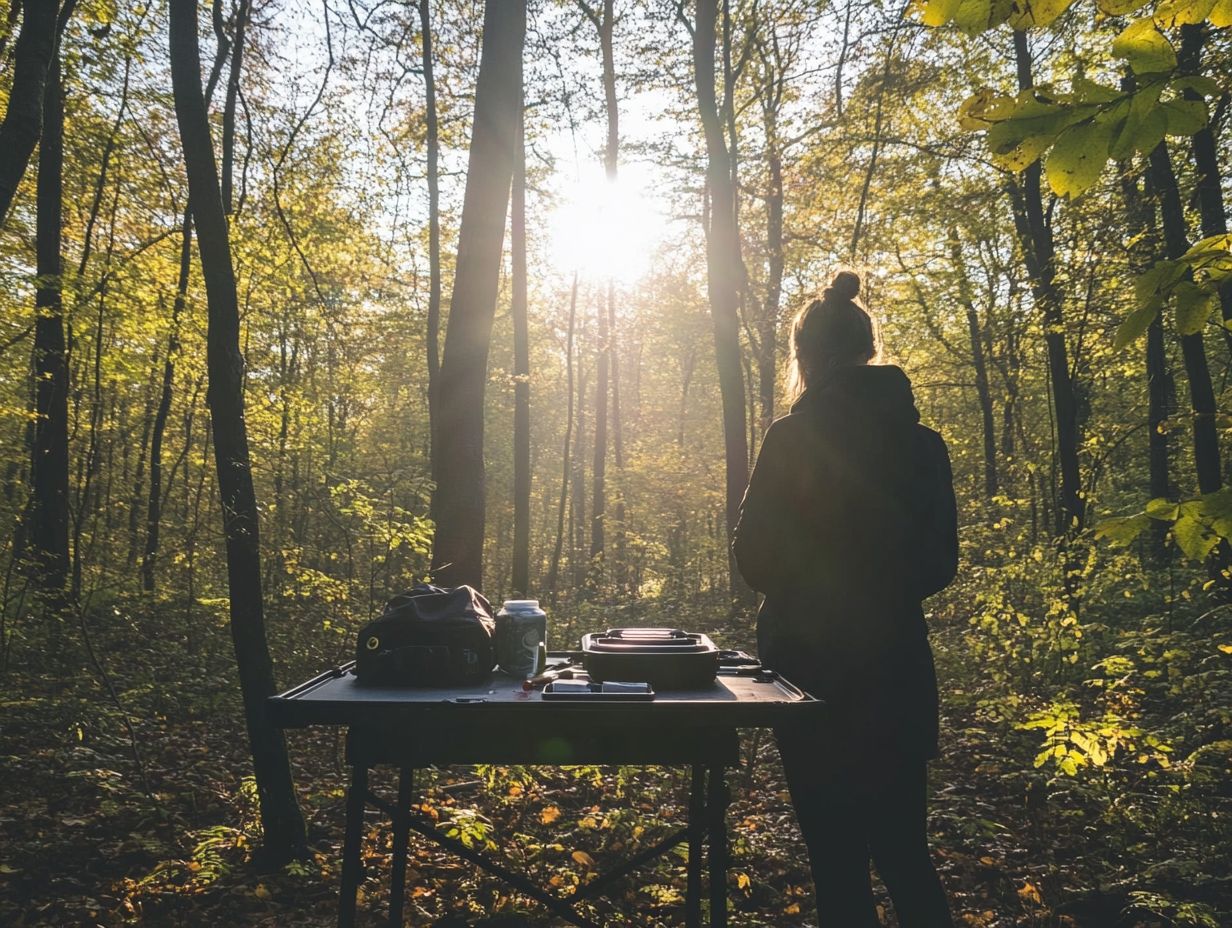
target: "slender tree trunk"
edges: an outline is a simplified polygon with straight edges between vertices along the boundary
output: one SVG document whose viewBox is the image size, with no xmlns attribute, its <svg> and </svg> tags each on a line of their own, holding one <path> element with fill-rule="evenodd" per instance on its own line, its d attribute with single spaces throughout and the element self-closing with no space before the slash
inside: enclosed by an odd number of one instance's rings
<svg viewBox="0 0 1232 928">
<path fill-rule="evenodd" d="M 592 494 L 590 556 L 591 582 L 596 585 L 601 583 L 602 577 L 605 537 L 607 425 L 610 345 L 609 340 L 608 311 L 601 302 L 596 308 L 598 351 L 596 361 L 596 383 L 592 475 Z M 607 299 L 609 306 L 614 298 L 613 283 L 608 281 Z"/>
<path fill-rule="evenodd" d="M 612 419 L 611 426 L 613 442 L 613 459 L 616 469 L 617 479 L 614 496 L 614 527 L 616 554 L 613 566 L 613 582 L 618 591 L 626 588 L 628 571 L 625 521 L 626 517 L 624 489 L 624 453 L 621 405 L 620 355 L 618 351 L 617 320 L 614 300 L 608 302 L 610 354 L 611 412 Z"/>
<path fill-rule="evenodd" d="M 155 412 L 154 390 L 164 359 L 156 347 L 152 360 L 151 371 L 147 382 L 141 418 L 142 426 L 133 477 L 128 485 L 132 488 L 129 503 L 128 527 L 129 541 L 126 565 L 129 570 L 134 570 L 138 564 L 139 552 L 145 544 L 140 532 L 145 492 L 145 479 Z M 124 479 L 128 483 L 127 457 Z M 127 425 L 121 422 L 122 433 L 127 431 Z"/>
<path fill-rule="evenodd" d="M 1203 238 L 1227 234 L 1227 223 L 1222 191 L 1222 182 L 1217 145 L 1213 129 L 1208 121 L 1191 139 L 1195 176 L 1195 190 Z M 1177 63 L 1185 74 L 1199 74 L 1201 51 L 1207 32 L 1207 23 L 1181 26 L 1182 44 Z M 1221 316 L 1225 323 L 1232 321 L 1232 282 L 1225 282 L 1219 289 Z M 1194 90 L 1185 90 L 1185 99 L 1201 101 L 1203 97 Z M 1232 346 L 1232 330 L 1224 326 L 1225 339 Z"/>
<path fill-rule="evenodd" d="M 58 42 L 50 53 L 51 63 L 46 72 L 37 190 L 36 267 L 39 283 L 36 294 L 36 320 L 33 356 L 36 396 L 31 465 L 31 499 L 28 511 L 28 533 L 36 587 L 49 597 L 49 605 L 57 606 L 69 575 L 69 483 L 68 422 L 69 362 L 62 301 L 63 98 Z"/>
<path fill-rule="evenodd" d="M 14 50 L 13 76 L 4 119 L 0 126 L 0 229 L 4 226 L 14 197 L 43 130 L 45 106 L 45 84 L 54 52 L 58 0 L 24 0 L 22 24 Z M 10 0 L 15 5 L 20 0 Z"/>
<path fill-rule="evenodd" d="M 697 0 L 693 45 L 694 67 L 699 110 L 707 148 L 707 186 L 711 203 L 710 221 L 706 230 L 707 278 L 723 413 L 726 474 L 726 527 L 728 539 L 734 527 L 748 478 L 748 452 L 739 337 L 740 275 L 740 246 L 736 220 L 736 194 L 731 181 L 731 167 L 715 96 L 716 0 Z M 740 577 L 728 550 L 728 581 L 733 601 L 752 602 L 751 593 Z"/>
<path fill-rule="evenodd" d="M 985 498 L 990 499 L 998 493 L 999 488 L 993 403 L 984 348 L 983 333 L 962 254 L 961 245 L 956 227 L 951 227 L 949 234 L 949 250 L 952 265 L 958 281 L 959 299 L 965 311 L 971 348 L 977 395 L 981 411 L 983 443 L 983 469 Z"/>
<path fill-rule="evenodd" d="M 525 0 L 505 0 L 486 4 L 480 67 L 453 292 L 440 372 L 436 490 L 434 511 L 437 519 L 432 565 L 438 583 L 482 585 L 485 502 L 483 447 L 485 390 L 489 345 L 498 286 L 499 270 L 522 99 L 522 51 L 526 20 Z"/>
<path fill-rule="evenodd" d="M 159 403 L 155 417 L 150 450 L 150 483 L 148 496 L 146 526 L 146 541 L 141 564 L 142 587 L 145 592 L 153 592 L 156 587 L 156 567 L 160 542 L 162 488 L 162 447 L 166 427 L 172 405 L 175 365 L 179 352 L 179 328 L 181 316 L 185 306 L 191 266 L 192 216 L 190 206 L 183 218 L 179 269 L 161 386 Z"/>
<path fill-rule="evenodd" d="M 774 418 L 778 361 L 777 352 L 778 320 L 785 263 L 784 250 L 782 159 L 775 140 L 767 153 L 769 180 L 769 188 L 766 202 L 768 267 L 765 302 L 758 332 L 758 366 L 760 434 L 764 435 Z"/>
<path fill-rule="evenodd" d="M 1062 296 L 1056 283 L 1055 253 L 1052 229 L 1044 209 L 1041 187 L 1041 166 L 1037 160 L 1023 172 L 1015 203 L 1015 222 L 1025 255 L 1036 304 L 1041 313 L 1044 327 L 1055 420 L 1058 465 L 1061 479 L 1060 494 L 1056 511 L 1055 532 L 1058 537 L 1065 537 L 1082 528 L 1085 518 L 1085 506 L 1081 490 L 1078 450 L 1079 443 L 1076 396 L 1067 354 Z M 1024 90 L 1033 86 L 1031 57 L 1025 32 L 1014 31 L 1014 43 L 1019 89 Z"/>
<path fill-rule="evenodd" d="M 72 549 L 70 587 L 72 601 L 79 601 L 82 592 L 84 551 L 82 538 L 88 513 L 92 507 L 95 478 L 100 469 L 100 434 L 102 426 L 104 403 L 102 387 L 102 357 L 105 338 L 105 286 L 99 294 L 92 359 L 92 388 L 90 397 L 89 436 L 83 467 L 84 471 L 77 502 L 75 516 L 71 520 Z"/>
<path fill-rule="evenodd" d="M 243 400 L 244 360 L 240 350 L 240 329 L 237 293 L 227 225 L 201 81 L 196 0 L 170 0 L 170 59 L 176 114 L 184 154 L 194 226 L 198 231 L 201 266 L 207 294 L 208 318 L 207 338 L 208 402 L 212 420 L 214 453 L 223 517 L 230 604 L 230 619 L 263 826 L 263 855 L 274 866 L 304 852 L 305 843 L 304 823 L 296 801 L 283 732 L 271 723 L 265 702 L 275 691 L 273 669 L 266 639 L 261 580 L 258 512 L 253 484 Z"/>
<path fill-rule="evenodd" d="M 606 541 L 606 467 L 608 436 L 608 407 L 610 392 L 610 366 L 613 355 L 614 280 L 607 281 L 607 307 L 601 305 L 596 309 L 598 344 L 595 401 L 595 422 L 592 475 L 592 499 L 590 545 L 590 584 L 597 587 L 602 584 Z M 614 0 L 603 0 L 601 10 L 593 8 L 584 0 L 577 0 L 578 5 L 595 30 L 599 39 L 607 132 L 604 160 L 605 176 L 609 185 L 614 185 L 618 176 L 619 116 L 615 82 L 613 35 L 614 25 Z"/>
<path fill-rule="evenodd" d="M 1206 355 L 1203 334 L 1180 335 L 1182 354 L 1189 386 L 1193 417 L 1193 449 L 1199 490 L 1203 494 L 1215 492 L 1222 487 L 1221 459 L 1216 422 L 1216 403 Z M 1177 259 L 1189 249 L 1189 242 L 1185 225 L 1184 210 L 1166 142 L 1161 142 L 1150 154 L 1151 179 L 1158 198 L 1166 253 L 1170 259 Z"/>
<path fill-rule="evenodd" d="M 573 485 L 570 499 L 571 517 L 571 538 L 570 561 L 573 588 L 578 589 L 584 586 L 588 561 L 583 549 L 587 542 L 585 459 L 586 435 L 586 399 L 588 388 L 587 370 L 579 353 L 576 409 L 577 423 L 575 434 Z M 585 344 L 583 327 L 583 335 L 578 338 L 579 343 Z"/>
<path fill-rule="evenodd" d="M 441 290 L 438 121 L 433 66 L 432 37 L 430 18 L 430 0 L 420 0 L 419 9 L 421 32 L 421 61 L 425 90 L 426 174 L 429 202 L 429 297 L 427 317 L 427 352 L 430 459 L 434 480 L 436 476 L 436 422 L 439 414 L 437 392 L 439 388 L 439 341 Z"/>
<path fill-rule="evenodd" d="M 555 605 L 558 600 L 559 569 L 565 533 L 566 500 L 570 476 L 574 399 L 574 335 L 578 289 L 578 275 L 575 271 L 571 292 L 566 345 L 566 393 L 567 397 L 566 426 L 562 455 L 563 459 L 561 488 L 559 498 L 556 538 L 546 586 L 551 604 Z"/>
<path fill-rule="evenodd" d="M 1149 490 L 1151 498 L 1171 498 L 1173 494 L 1170 478 L 1170 450 L 1165 425 L 1172 403 L 1172 383 L 1167 369 L 1162 317 L 1157 315 L 1147 329 L 1145 363 L 1148 394 L 1148 446 Z M 1130 250 L 1131 265 L 1136 273 L 1143 273 L 1153 265 L 1159 256 L 1159 245 L 1152 207 L 1138 187 L 1138 177 L 1128 164 L 1120 165 L 1122 195 L 1125 202 L 1130 236 L 1134 243 Z M 1168 525 L 1160 521 L 1153 521 L 1151 528 L 1151 556 L 1157 564 L 1165 564 L 1170 553 L 1166 541 Z M 1151 194 L 1148 184 L 1147 196 Z"/>
<path fill-rule="evenodd" d="M 530 434 L 530 384 L 527 291 L 525 137 L 524 121 L 518 139 L 512 182 L 511 207 L 512 297 L 511 306 L 514 340 L 515 409 L 514 414 L 514 515 L 511 584 L 515 596 L 523 597 L 530 593 L 529 568 L 531 473 Z"/>
<path fill-rule="evenodd" d="M 239 93 L 246 34 L 249 16 L 250 0 L 239 0 L 236 10 L 234 29 L 234 38 L 231 48 L 231 58 L 223 116 L 221 175 L 221 190 L 225 213 L 229 215 L 233 212 L 232 203 L 236 108 Z"/>
</svg>

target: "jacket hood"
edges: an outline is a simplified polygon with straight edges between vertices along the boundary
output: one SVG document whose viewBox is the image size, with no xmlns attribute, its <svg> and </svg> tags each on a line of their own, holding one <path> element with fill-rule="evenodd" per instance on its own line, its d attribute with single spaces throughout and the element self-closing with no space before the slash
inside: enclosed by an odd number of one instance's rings
<svg viewBox="0 0 1232 928">
<path fill-rule="evenodd" d="M 858 365 L 836 368 L 826 373 L 819 382 L 810 387 L 791 408 L 791 412 L 830 411 L 843 410 L 883 421 L 915 425 L 920 419 L 909 379 L 900 367 L 893 365 Z"/>
</svg>

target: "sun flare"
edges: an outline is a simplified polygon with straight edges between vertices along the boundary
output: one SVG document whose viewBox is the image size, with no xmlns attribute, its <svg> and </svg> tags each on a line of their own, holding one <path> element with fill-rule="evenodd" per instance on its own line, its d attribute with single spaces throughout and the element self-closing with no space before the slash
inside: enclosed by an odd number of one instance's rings
<svg viewBox="0 0 1232 928">
<path fill-rule="evenodd" d="M 590 281 L 613 280 L 621 284 L 631 284 L 647 273 L 653 253 L 664 237 L 665 218 L 647 193 L 647 187 L 634 177 L 623 176 L 612 183 L 599 171 L 572 184 L 550 215 L 550 261 L 557 271 L 563 274 L 578 273 Z"/>
</svg>

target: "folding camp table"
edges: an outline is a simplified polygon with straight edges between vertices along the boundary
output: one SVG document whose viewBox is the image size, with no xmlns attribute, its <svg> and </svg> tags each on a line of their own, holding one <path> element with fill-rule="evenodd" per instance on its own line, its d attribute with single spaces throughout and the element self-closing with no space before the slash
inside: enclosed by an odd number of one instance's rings
<svg viewBox="0 0 1232 928">
<path fill-rule="evenodd" d="M 338 924 L 342 928 L 355 924 L 357 891 L 362 877 L 360 846 L 364 808 L 369 803 L 391 816 L 394 832 L 389 924 L 401 927 L 409 835 L 412 829 L 498 877 L 573 925 L 592 928 L 597 924 L 575 908 L 578 902 L 595 896 L 618 879 L 688 841 L 686 925 L 697 928 L 701 920 L 702 842 L 707 836 L 711 928 L 726 926 L 728 852 L 725 816 L 729 798 L 724 769 L 738 763 L 737 728 L 767 727 L 804 719 L 821 708 L 819 702 L 773 672 L 760 670 L 723 671 L 707 689 L 658 692 L 652 701 L 558 701 L 522 689 L 519 682 L 498 672 L 482 685 L 447 688 L 381 688 L 358 685 L 350 664 L 334 669 L 270 699 L 270 714 L 278 726 L 347 725 L 347 759 L 352 770 L 347 802 Z M 441 833 L 432 820 L 412 810 L 415 769 L 433 765 L 481 763 L 543 765 L 595 764 L 689 766 L 692 772 L 687 826 L 562 898 L 485 854 Z M 369 791 L 368 770 L 381 764 L 400 769 L 397 799 L 393 804 Z M 569 653 L 552 653 L 553 661 L 577 656 Z"/>
</svg>

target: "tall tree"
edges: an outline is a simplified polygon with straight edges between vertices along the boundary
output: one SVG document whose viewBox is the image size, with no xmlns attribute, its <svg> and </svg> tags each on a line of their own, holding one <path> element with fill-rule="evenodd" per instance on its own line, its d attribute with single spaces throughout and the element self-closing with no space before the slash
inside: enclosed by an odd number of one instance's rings
<svg viewBox="0 0 1232 928">
<path fill-rule="evenodd" d="M 1223 194 L 1223 182 L 1219 163 L 1217 139 L 1212 119 L 1206 121 L 1191 138 L 1191 149 L 1195 173 L 1195 186 L 1194 195 L 1197 202 L 1202 234 L 1204 238 L 1227 234 L 1227 220 Z M 1195 75 L 1201 71 L 1201 52 L 1207 36 L 1208 27 L 1206 22 L 1181 26 L 1182 41 L 1177 63 L 1183 73 Z M 1221 316 L 1225 323 L 1232 322 L 1232 282 L 1227 282 L 1219 290 Z M 1185 99 L 1201 102 L 1203 97 L 1192 88 L 1184 92 Z M 1232 345 L 1232 334 L 1225 327 L 1225 334 Z"/>
<path fill-rule="evenodd" d="M 235 8 L 233 28 L 234 36 L 230 49 L 230 65 L 223 113 L 222 136 L 221 192 L 225 211 L 229 216 L 233 211 L 233 176 L 236 112 L 240 88 L 243 58 L 250 8 L 250 0 L 239 0 Z M 207 90 L 206 98 L 208 102 L 211 95 Z M 220 42 L 220 51 L 224 48 Z"/>
<path fill-rule="evenodd" d="M 574 336 L 578 289 L 578 275 L 575 271 L 572 282 L 566 340 L 566 393 L 567 401 L 564 438 L 562 454 L 562 478 L 558 504 L 556 538 L 546 584 L 551 604 L 555 605 L 558 598 L 559 569 L 565 533 L 566 502 L 571 470 L 570 454 L 572 445 L 574 394 Z"/>
<path fill-rule="evenodd" d="M 63 305 L 62 256 L 63 144 L 64 110 L 58 38 L 52 45 L 42 100 L 43 108 L 37 191 L 36 248 L 37 289 L 35 334 L 32 360 L 36 387 L 31 466 L 31 496 L 28 511 L 28 531 L 36 585 L 56 602 L 66 585 L 69 567 L 69 459 L 68 418 L 69 369 Z"/>
<path fill-rule="evenodd" d="M 1180 335 L 1182 355 L 1189 387 L 1193 419 L 1193 452 L 1199 491 L 1204 494 L 1216 492 L 1222 485 L 1221 457 L 1216 419 L 1216 404 L 1202 332 Z M 1182 200 L 1166 142 L 1160 142 L 1149 156 L 1151 178 L 1157 197 L 1166 254 L 1171 259 L 1179 259 L 1189 248 L 1189 243 Z M 1229 552 L 1225 545 L 1221 553 L 1226 558 Z"/>
<path fill-rule="evenodd" d="M 530 507 L 531 485 L 530 422 L 530 388 L 525 195 L 526 191 L 525 132 L 524 123 L 519 130 L 511 194 L 511 319 L 513 323 L 515 396 L 513 441 L 514 461 L 514 521 L 511 583 L 515 595 L 525 596 L 530 592 L 529 571 Z"/>
<path fill-rule="evenodd" d="M 485 7 L 481 54 L 452 298 L 439 377 L 436 486 L 433 508 L 436 524 L 432 561 L 433 574 L 440 583 L 481 585 L 485 518 L 484 449 L 484 398 L 491 331 L 498 288 L 501 256 L 522 101 L 522 53 L 526 24 L 526 0 L 491 0 Z"/>
<path fill-rule="evenodd" d="M 160 544 L 163 469 L 162 452 L 163 441 L 172 405 L 175 369 L 179 354 L 181 318 L 186 305 L 192 253 L 192 221 L 191 207 L 185 213 L 182 222 L 180 261 L 167 345 L 167 354 L 164 361 L 159 401 L 154 420 L 150 448 L 150 481 L 146 511 L 146 538 L 141 563 L 142 589 L 147 592 L 154 592 L 156 584 L 156 567 Z"/>
<path fill-rule="evenodd" d="M 766 214 L 765 241 L 767 265 L 764 297 L 753 340 L 757 366 L 759 434 L 764 434 L 774 417 L 778 359 L 777 353 L 778 321 L 785 267 L 784 230 L 783 146 L 779 130 L 780 112 L 783 106 L 786 84 L 786 64 L 777 31 L 772 27 L 757 30 L 753 41 L 760 67 L 755 90 L 761 109 L 765 141 L 766 185 L 764 194 Z"/>
<path fill-rule="evenodd" d="M 609 276 L 606 291 L 606 306 L 597 307 L 598 351 L 596 365 L 595 424 L 592 475 L 593 486 L 592 498 L 590 556 L 594 583 L 601 580 L 606 543 L 607 495 L 606 465 L 608 442 L 608 410 L 613 380 L 612 371 L 614 361 L 615 283 Z M 600 7 L 594 7 L 585 0 L 575 0 L 578 6 L 595 30 L 599 40 L 606 126 L 606 141 L 603 158 L 606 183 L 615 185 L 618 174 L 619 148 L 619 117 L 614 58 L 614 0 L 602 0 Z M 614 200 L 614 193 L 609 189 L 609 198 Z"/>
<path fill-rule="evenodd" d="M 971 358 L 981 416 L 983 443 L 983 461 L 984 493 L 987 498 L 992 498 L 998 491 L 999 486 L 994 427 L 994 410 L 984 347 L 984 334 L 975 303 L 971 285 L 963 259 L 960 238 L 956 227 L 951 225 L 948 241 L 949 256 L 956 278 L 959 302 L 965 313 L 971 350 Z"/>
<path fill-rule="evenodd" d="M 1026 261 L 1034 298 L 1043 322 L 1055 419 L 1056 450 L 1061 478 L 1060 495 L 1056 509 L 1055 534 L 1065 538 L 1084 524 L 1085 510 L 1080 481 L 1077 400 L 1067 351 L 1062 294 L 1056 280 L 1056 257 L 1050 214 L 1044 207 L 1041 186 L 1041 164 L 1037 160 L 1027 167 L 1012 188 L 1015 222 Z M 1033 86 L 1032 60 L 1026 32 L 1018 30 L 1012 33 L 1019 90 L 1027 90 Z"/>
<path fill-rule="evenodd" d="M 707 283 L 723 412 L 726 479 L 726 531 L 729 538 L 738 518 L 739 506 L 748 481 L 748 448 L 738 322 L 742 283 L 739 235 L 736 218 L 736 191 L 732 181 L 732 168 L 716 99 L 715 76 L 716 14 L 718 0 L 697 0 L 693 39 L 693 58 L 698 107 L 703 129 L 707 155 L 706 173 L 709 221 L 706 228 Z M 750 599 L 729 553 L 728 570 L 730 589 L 734 599 Z"/>
<path fill-rule="evenodd" d="M 266 701 L 275 691 L 273 669 L 266 639 L 260 561 L 259 524 L 244 412 L 244 360 L 240 347 L 239 307 L 228 229 L 201 80 L 196 0 L 171 0 L 169 42 L 174 102 L 188 180 L 190 201 L 207 297 L 207 401 L 211 414 L 214 456 L 222 507 L 229 594 L 230 626 L 235 650 L 263 828 L 263 856 L 274 865 L 302 853 L 305 846 L 304 823 L 295 797 L 283 731 L 270 723 Z"/>
<path fill-rule="evenodd" d="M 24 0 L 22 23 L 14 50 L 13 73 L 5 116 L 0 126 L 0 229 L 4 225 L 15 195 L 43 129 L 45 106 L 45 84 L 53 56 L 59 0 Z"/>
<path fill-rule="evenodd" d="M 440 227 L 439 165 L 439 138 L 430 11 L 430 0 L 420 0 L 419 7 L 421 34 L 421 63 L 425 92 L 426 180 L 428 192 L 429 270 L 429 298 L 427 316 L 427 388 L 429 417 L 430 457 L 434 478 L 436 473 L 436 424 L 438 416 L 439 363 L 439 338 L 441 294 Z"/>
</svg>

